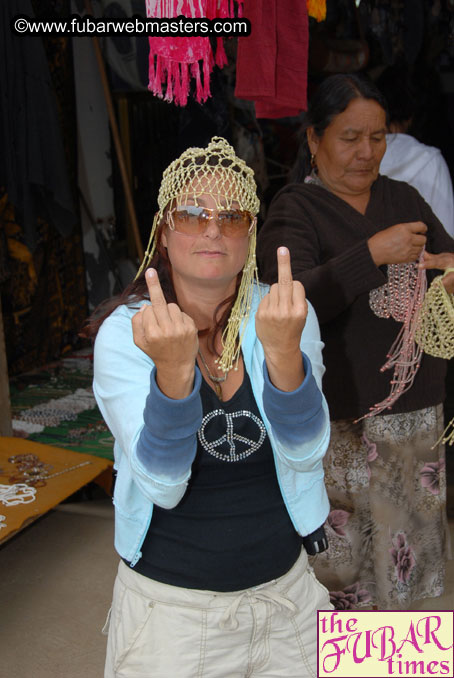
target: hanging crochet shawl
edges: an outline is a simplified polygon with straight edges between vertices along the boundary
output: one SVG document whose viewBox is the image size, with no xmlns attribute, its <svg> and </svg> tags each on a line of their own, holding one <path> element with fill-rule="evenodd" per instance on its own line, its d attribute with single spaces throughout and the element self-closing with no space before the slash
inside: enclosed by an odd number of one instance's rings
<svg viewBox="0 0 454 678">
<path fill-rule="evenodd" d="M 196 86 L 195 97 L 200 104 L 210 96 L 210 75 L 215 64 L 221 68 L 227 61 L 221 37 L 217 39 L 216 55 L 214 57 L 209 37 L 179 37 L 167 36 L 165 37 L 149 37 L 149 83 L 148 88 L 153 94 L 170 102 L 183 106 L 187 103 L 191 78 L 195 79 Z M 243 0 L 146 0 L 146 15 L 151 18 L 173 18 L 180 16 L 191 18 L 205 18 L 211 20 L 218 18 L 234 18 L 234 2 L 238 4 L 238 15 L 241 16 Z M 165 97 L 162 91 L 165 83 Z"/>
<path fill-rule="evenodd" d="M 417 321 L 427 287 L 426 270 L 418 268 L 418 263 L 388 264 L 388 283 L 370 292 L 369 297 L 370 308 L 378 317 L 385 318 L 391 317 L 398 322 L 402 322 L 402 327 L 388 353 L 381 371 L 393 368 L 390 393 L 384 400 L 370 407 L 370 412 L 357 420 L 373 416 L 391 408 L 401 395 L 412 386 L 420 365 L 422 350 L 415 342 L 415 333 L 417 325 Z M 419 264 L 424 260 L 424 249 L 419 258 Z"/>
</svg>

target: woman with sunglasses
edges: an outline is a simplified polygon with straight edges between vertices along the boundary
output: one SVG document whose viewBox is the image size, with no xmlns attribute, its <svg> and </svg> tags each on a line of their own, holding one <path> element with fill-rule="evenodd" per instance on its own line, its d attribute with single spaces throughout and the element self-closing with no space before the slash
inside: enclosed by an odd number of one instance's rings
<svg viewBox="0 0 454 678">
<path fill-rule="evenodd" d="M 145 260 L 134 283 L 89 323 L 91 334 L 96 336 L 94 360 L 94 391 L 100 409 L 115 439 L 115 545 L 121 557 L 111 611 L 105 677 L 177 678 L 255 676 L 300 678 L 316 675 L 316 609 L 331 609 L 327 593 L 308 566 L 302 538 L 320 526 L 329 513 L 323 481 L 322 461 L 329 439 L 329 418 L 320 385 L 323 369 L 318 325 L 312 307 L 306 302 L 303 285 L 293 282 L 288 249 L 278 248 L 279 281 L 269 289 L 255 282 L 256 215 L 259 207 L 253 173 L 222 138 L 213 138 L 207 148 L 186 150 L 164 173 L 158 200 L 159 206 Z"/>
</svg>

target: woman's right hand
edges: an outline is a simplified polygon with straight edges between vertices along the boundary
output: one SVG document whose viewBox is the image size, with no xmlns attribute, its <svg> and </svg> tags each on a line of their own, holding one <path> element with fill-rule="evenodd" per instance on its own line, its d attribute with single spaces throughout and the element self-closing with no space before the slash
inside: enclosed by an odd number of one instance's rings
<svg viewBox="0 0 454 678">
<path fill-rule="evenodd" d="M 157 371 L 156 380 L 161 391 L 170 398 L 181 399 L 189 396 L 193 389 L 195 362 L 199 345 L 197 328 L 192 318 L 183 312 L 176 303 L 167 304 L 155 269 L 148 269 L 145 275 L 148 288 L 151 305 L 144 304 L 132 319 L 132 326 L 134 343 L 152 359 Z"/>
<path fill-rule="evenodd" d="M 421 221 L 416 222 L 400 223 L 378 232 L 367 241 L 372 258 L 377 266 L 385 264 L 391 264 L 408 263 L 416 261 L 419 257 L 422 249 L 425 245 L 426 239 L 427 226 Z"/>
</svg>

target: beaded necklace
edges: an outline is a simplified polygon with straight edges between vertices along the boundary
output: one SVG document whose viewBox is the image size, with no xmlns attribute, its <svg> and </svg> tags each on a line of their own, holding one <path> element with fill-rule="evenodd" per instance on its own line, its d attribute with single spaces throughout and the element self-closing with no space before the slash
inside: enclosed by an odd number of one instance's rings
<svg viewBox="0 0 454 678">
<path fill-rule="evenodd" d="M 214 385 L 216 394 L 219 400 L 223 401 L 221 384 L 226 381 L 228 373 L 226 371 L 223 376 L 217 377 L 213 375 L 210 371 L 207 363 L 199 348 L 198 353 L 201 359 L 203 365 L 206 371 L 207 375 L 210 380 Z"/>
<path fill-rule="evenodd" d="M 9 476 L 9 480 L 13 486 L 18 487 L 24 485 L 35 487 L 44 487 L 49 479 L 54 478 L 92 463 L 91 461 L 85 461 L 70 467 L 64 468 L 58 472 L 50 473 L 53 468 L 51 465 L 41 461 L 35 454 L 24 454 L 14 455 L 8 458 L 9 463 L 14 464 L 16 468 L 14 474 Z M 0 472 L 3 476 L 8 474 Z"/>
<path fill-rule="evenodd" d="M 0 484 L 0 502 L 7 506 L 33 502 L 36 497 L 36 489 L 24 483 L 15 483 L 17 484 L 8 485 Z"/>
</svg>

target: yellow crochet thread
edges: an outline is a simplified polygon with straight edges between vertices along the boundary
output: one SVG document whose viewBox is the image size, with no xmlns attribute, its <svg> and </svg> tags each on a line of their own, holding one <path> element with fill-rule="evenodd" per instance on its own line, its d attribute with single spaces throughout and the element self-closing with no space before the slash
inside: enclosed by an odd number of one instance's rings
<svg viewBox="0 0 454 678">
<path fill-rule="evenodd" d="M 450 359 L 454 356 L 454 295 L 448 293 L 442 282 L 445 275 L 454 272 L 454 268 L 447 268 L 443 275 L 437 276 L 432 282 L 426 294 L 418 318 L 415 339 L 424 352 L 435 357 Z M 441 443 L 454 444 L 454 417 L 449 423 L 441 436 L 432 449 Z"/>
<path fill-rule="evenodd" d="M 205 193 L 213 197 L 219 210 L 229 208 L 235 203 L 235 207 L 250 212 L 255 218 L 259 210 L 260 203 L 256 193 L 256 184 L 253 170 L 241 159 L 237 157 L 232 146 L 222 137 L 213 137 L 206 148 L 190 147 L 181 156 L 171 163 L 164 172 L 158 196 L 159 211 L 155 215 L 146 252 L 136 277 L 149 266 L 155 250 L 155 236 L 158 225 L 162 222 L 166 208 L 172 203 L 176 206 L 187 204 L 189 199 L 197 205 L 197 199 Z M 239 335 L 241 324 L 244 332 L 247 319 L 250 313 L 254 278 L 258 281 L 255 253 L 256 245 L 256 225 L 249 237 L 248 253 L 237 297 L 222 336 L 223 351 L 217 360 L 218 368 L 227 373 L 232 368 L 235 361 L 237 366 L 243 334 Z"/>
<path fill-rule="evenodd" d="M 432 282 L 425 295 L 418 319 L 415 335 L 415 340 L 424 352 L 435 357 L 450 359 L 454 356 L 454 295 L 450 295 L 446 290 L 442 282 L 444 276 L 450 272 L 454 272 L 454 268 L 448 268 L 444 274 L 436 277 Z"/>
</svg>

